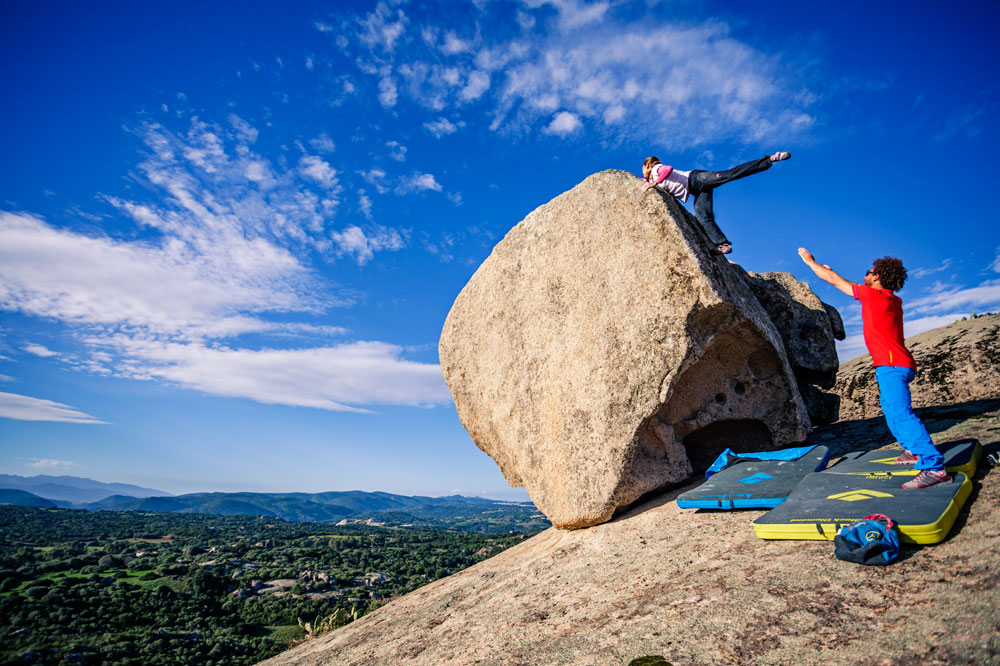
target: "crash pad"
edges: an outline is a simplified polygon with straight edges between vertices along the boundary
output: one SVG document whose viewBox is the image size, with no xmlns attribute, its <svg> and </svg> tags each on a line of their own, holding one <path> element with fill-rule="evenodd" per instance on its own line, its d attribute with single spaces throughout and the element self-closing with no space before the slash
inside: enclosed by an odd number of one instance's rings
<svg viewBox="0 0 1000 666">
<path fill-rule="evenodd" d="M 918 472 L 913 465 L 897 465 L 893 462 L 901 452 L 901 449 L 880 449 L 876 450 L 849 454 L 828 470 L 832 473 L 865 475 L 875 472 L 888 472 L 901 476 L 915 476 Z M 935 445 L 944 458 L 944 465 L 949 473 L 963 473 L 970 477 L 974 476 L 979 461 L 982 455 L 982 448 L 977 439 L 967 438 Z"/>
<path fill-rule="evenodd" d="M 938 543 L 946 537 L 972 489 L 971 476 L 982 449 L 976 440 L 962 440 L 940 445 L 953 478 L 952 482 L 915 490 L 903 490 L 900 485 L 917 473 L 911 466 L 898 466 L 891 463 L 899 452 L 881 450 L 847 456 L 827 469 L 806 475 L 784 502 L 754 522 L 755 535 L 764 539 L 832 540 L 839 528 L 873 514 L 885 514 L 896 522 L 902 542 L 922 544 Z"/>
<path fill-rule="evenodd" d="M 678 496 L 677 503 L 680 508 L 714 509 L 721 510 L 760 508 L 772 508 L 781 504 L 797 484 L 808 474 L 824 467 L 829 456 L 828 447 L 816 445 L 785 450 L 756 453 L 735 453 L 728 451 L 723 453 L 709 471 L 715 470 L 704 483 Z"/>
</svg>

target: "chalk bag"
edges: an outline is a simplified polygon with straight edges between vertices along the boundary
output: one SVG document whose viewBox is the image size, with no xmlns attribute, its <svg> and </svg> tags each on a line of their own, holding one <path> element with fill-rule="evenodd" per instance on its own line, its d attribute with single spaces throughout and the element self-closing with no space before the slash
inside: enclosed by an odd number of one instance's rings
<svg viewBox="0 0 1000 666">
<path fill-rule="evenodd" d="M 873 514 L 840 529 L 834 539 L 836 557 L 842 560 L 866 565 L 885 566 L 898 559 L 900 552 L 900 540 L 893 521 L 887 516 L 880 514 Z"/>
</svg>

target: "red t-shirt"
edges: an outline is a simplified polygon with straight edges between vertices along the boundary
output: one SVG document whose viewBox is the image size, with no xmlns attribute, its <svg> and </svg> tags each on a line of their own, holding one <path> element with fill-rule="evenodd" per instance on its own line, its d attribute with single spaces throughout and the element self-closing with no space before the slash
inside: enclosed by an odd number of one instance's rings
<svg viewBox="0 0 1000 666">
<path fill-rule="evenodd" d="M 890 366 L 916 368 L 915 360 L 904 345 L 903 318 L 901 299 L 888 290 L 875 289 L 862 284 L 853 284 L 854 298 L 862 303 L 863 332 L 865 343 L 873 358 L 873 366 Z"/>
</svg>

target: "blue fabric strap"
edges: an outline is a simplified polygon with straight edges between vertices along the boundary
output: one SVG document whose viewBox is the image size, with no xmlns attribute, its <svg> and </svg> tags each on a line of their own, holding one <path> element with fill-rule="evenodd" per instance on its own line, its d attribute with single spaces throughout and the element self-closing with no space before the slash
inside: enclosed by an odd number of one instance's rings
<svg viewBox="0 0 1000 666">
<path fill-rule="evenodd" d="M 744 453 L 737 454 L 728 448 L 720 454 L 706 472 L 707 478 L 740 460 L 796 460 L 807 454 L 814 449 L 815 445 L 771 451 Z"/>
</svg>

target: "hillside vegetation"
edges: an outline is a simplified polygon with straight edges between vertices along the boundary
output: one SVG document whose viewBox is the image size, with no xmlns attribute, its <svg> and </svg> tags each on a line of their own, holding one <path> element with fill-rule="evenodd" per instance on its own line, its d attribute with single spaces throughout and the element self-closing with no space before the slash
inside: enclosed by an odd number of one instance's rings
<svg viewBox="0 0 1000 666">
<path fill-rule="evenodd" d="M 378 527 L 365 524 L 342 526 L 251 517 L 143 512 L 95 512 L 6 506 L 0 512 L 0 664 L 85 664 L 206 666 L 250 664 L 280 652 L 320 624 L 327 629 L 353 621 L 390 600 L 497 553 L 522 540 L 526 533 L 493 535 L 435 529 Z"/>
</svg>

